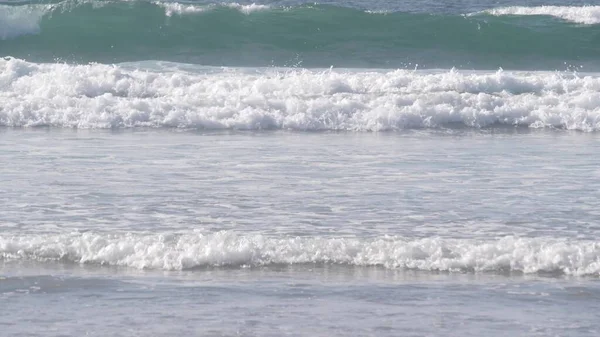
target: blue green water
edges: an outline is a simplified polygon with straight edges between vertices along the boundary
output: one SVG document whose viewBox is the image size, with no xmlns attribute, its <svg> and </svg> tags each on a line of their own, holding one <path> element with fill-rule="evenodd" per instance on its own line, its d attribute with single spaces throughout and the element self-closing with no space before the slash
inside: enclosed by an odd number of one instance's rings
<svg viewBox="0 0 600 337">
<path fill-rule="evenodd" d="M 147 60 L 159 60 L 217 66 L 349 67 L 362 68 L 424 68 L 578 70 L 594 71 L 600 69 L 600 8 L 589 2 L 573 1 L 569 3 L 531 1 L 524 3 L 505 1 L 484 1 L 404 2 L 366 1 L 305 3 L 294 1 L 243 2 L 239 3 L 116 1 L 92 0 L 88 1 L 36 2 L 0 2 L 0 56 L 11 56 L 35 62 L 52 62 L 56 60 L 79 63 L 95 62 L 114 63 Z"/>
</svg>

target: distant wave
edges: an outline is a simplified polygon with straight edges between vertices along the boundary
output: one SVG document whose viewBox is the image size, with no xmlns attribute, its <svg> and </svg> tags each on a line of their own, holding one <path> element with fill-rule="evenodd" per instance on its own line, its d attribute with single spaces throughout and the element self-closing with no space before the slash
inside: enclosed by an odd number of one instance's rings
<svg viewBox="0 0 600 337">
<path fill-rule="evenodd" d="M 73 263 L 121 266 L 142 269 L 180 270 L 214 266 L 266 266 L 276 264 L 341 264 L 355 266 L 379 266 L 390 268 L 435 271 L 464 272 L 500 272 L 551 273 L 569 275 L 600 275 L 600 242 L 574 241 L 544 238 L 523 238 L 507 237 L 495 240 L 481 241 L 462 239 L 409 239 L 398 237 L 385 237 L 369 239 L 332 238 L 322 237 L 268 237 L 260 235 L 240 235 L 230 232 L 220 232 L 212 234 L 104 234 L 94 233 L 51 235 L 0 235 L 0 260 L 60 261 Z"/>
<path fill-rule="evenodd" d="M 180 128 L 256 130 L 261 129 L 377 131 L 456 126 L 480 128 L 498 125 L 590 131 L 600 131 L 600 75 L 582 75 L 542 72 L 483 72 L 473 73 L 453 71 L 432 72 L 399 70 L 393 71 L 308 70 L 298 69 L 208 68 L 187 65 L 156 63 L 125 65 L 100 65 L 36 64 L 17 59 L 7 58 L 0 61 L 0 126 L 13 127 L 47 126 L 73 128 L 175 127 Z"/>
<path fill-rule="evenodd" d="M 92 10 L 108 6 L 117 7 L 127 10 L 133 10 L 137 7 L 146 7 L 152 4 L 164 9 L 164 14 L 169 17 L 176 14 L 181 15 L 199 13 L 217 9 L 233 9 L 245 14 L 249 14 L 253 12 L 270 9 L 270 6 L 257 4 L 253 4 L 245 5 L 237 3 L 223 3 L 219 5 L 196 5 L 188 3 L 168 2 L 162 2 L 158 1 L 154 2 L 136 1 L 72 0 L 67 0 L 50 4 L 31 3 L 0 4 L 0 39 L 4 40 L 22 35 L 39 33 L 41 20 L 44 16 L 53 14 L 63 16 L 68 13 L 79 7 L 90 6 Z"/>
<path fill-rule="evenodd" d="M 488 10 L 478 13 L 471 14 L 471 15 L 482 14 L 487 14 L 497 16 L 509 15 L 520 16 L 550 16 L 577 23 L 591 25 L 596 24 L 600 24 L 600 6 L 537 6 L 533 7 L 515 6 L 511 6 Z"/>
<path fill-rule="evenodd" d="M 598 61 L 600 50 L 597 37 L 600 33 L 600 7 L 511 7 L 464 15 L 361 11 L 356 9 L 314 4 L 287 7 L 252 4 L 224 3 L 217 5 L 201 5 L 173 2 L 71 0 L 49 4 L 0 4 L 0 51 L 5 54 L 38 62 L 53 62 L 57 59 L 77 63 L 97 62 L 116 63 L 151 59 L 211 65 L 246 66 L 274 66 L 341 67 L 413 68 L 417 65 L 427 68 L 443 68 L 496 69 L 500 67 L 516 69 L 563 70 L 570 66 L 587 66 L 586 70 L 600 71 Z M 553 15 L 566 20 L 551 20 L 531 16 L 524 20 L 513 15 Z"/>
</svg>

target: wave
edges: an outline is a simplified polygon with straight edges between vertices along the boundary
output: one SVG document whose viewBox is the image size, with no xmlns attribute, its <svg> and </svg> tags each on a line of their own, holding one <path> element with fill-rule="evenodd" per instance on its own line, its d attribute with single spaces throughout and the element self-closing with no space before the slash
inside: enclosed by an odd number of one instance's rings
<svg viewBox="0 0 600 337">
<path fill-rule="evenodd" d="M 131 267 L 141 269 L 181 270 L 208 267 L 242 267 L 301 264 L 338 264 L 356 266 L 381 266 L 386 268 L 457 272 L 500 272 L 549 273 L 571 275 L 600 275 L 600 243 L 591 241 L 570 241 L 561 239 L 504 237 L 496 240 L 480 241 L 461 239 L 443 239 L 439 238 L 411 239 L 396 237 L 384 237 L 368 239 L 313 237 L 270 237 L 259 235 L 241 235 L 231 232 L 220 232 L 205 235 L 197 233 L 177 234 L 115 234 L 85 233 L 42 235 L 0 235 L 0 260 L 8 261 L 21 260 L 46 262 L 51 261 Z"/>
<path fill-rule="evenodd" d="M 17 6 L 10 6 L 0 5 L 0 40 L 5 40 L 14 38 L 22 35 L 33 34 L 38 34 L 40 31 L 40 24 L 42 17 L 48 14 L 52 10 L 53 6 L 51 5 Z"/>
<path fill-rule="evenodd" d="M 516 16 L 550 16 L 577 23 L 589 25 L 600 24 L 600 6 L 534 6 L 530 7 L 518 6 L 512 6 L 508 7 L 504 7 L 487 10 L 478 13 L 470 14 L 471 15 L 487 14 L 497 16 L 511 15 Z"/>
<path fill-rule="evenodd" d="M 498 72 L 348 70 L 227 68 L 215 68 L 157 62 L 116 65 L 100 65 L 36 64 L 12 58 L 0 59 L 0 127 L 27 127 L 44 126 L 78 128 L 174 127 L 180 128 L 257 130 L 264 129 L 373 131 L 455 127 L 483 128 L 500 125 L 517 127 L 548 128 L 588 131 L 600 131 L 600 74 L 583 75 L 545 72 Z"/>
<path fill-rule="evenodd" d="M 600 70 L 598 65 L 600 25 L 595 25 L 597 7 L 531 7 L 527 13 L 546 13 L 589 25 L 576 25 L 566 21 L 534 17 L 524 20 L 510 16 L 497 16 L 503 13 L 512 14 L 528 11 L 522 7 L 503 8 L 469 15 L 363 11 L 355 9 L 322 5 L 303 5 L 292 7 L 282 7 L 252 4 L 225 3 L 218 5 L 205 5 L 171 2 L 69 0 L 51 4 L 26 4 L 0 5 L 0 49 L 4 54 L 39 62 L 53 62 L 57 59 L 74 63 L 117 63 L 151 59 L 218 66 L 254 66 L 353 67 L 398 68 L 442 68 L 494 69 L 498 68 L 552 70 L 583 65 L 587 71 Z"/>
<path fill-rule="evenodd" d="M 165 16 L 194 14 L 222 9 L 232 9 L 244 14 L 249 14 L 253 12 L 270 9 L 271 7 L 267 5 L 254 4 L 245 5 L 237 3 L 229 3 L 201 5 L 197 5 L 189 3 L 167 2 L 126 1 L 86 0 L 67 0 L 51 4 L 29 3 L 18 2 L 17 4 L 0 4 L 0 37 L 1 41 L 23 35 L 39 33 L 42 18 L 46 16 L 51 20 L 53 15 L 66 15 L 80 7 L 88 7 L 93 10 L 105 7 L 116 7 L 131 11 L 135 10 L 137 7 L 142 8 L 154 5 L 164 9 Z M 87 14 L 93 15 L 90 10 Z"/>
</svg>

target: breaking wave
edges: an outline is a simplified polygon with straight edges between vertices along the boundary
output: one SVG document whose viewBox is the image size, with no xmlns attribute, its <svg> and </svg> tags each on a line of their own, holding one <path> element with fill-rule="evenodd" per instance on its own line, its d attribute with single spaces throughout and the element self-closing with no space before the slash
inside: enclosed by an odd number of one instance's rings
<svg viewBox="0 0 600 337">
<path fill-rule="evenodd" d="M 506 237 L 495 240 L 481 241 L 462 239 L 443 239 L 439 238 L 409 239 L 398 237 L 384 237 L 368 239 L 313 237 L 268 237 L 260 235 L 241 235 L 231 232 L 219 232 L 211 234 L 190 233 L 186 234 L 117 234 L 83 233 L 47 235 L 0 235 L 0 260 L 60 261 L 73 263 L 121 266 L 144 269 L 180 270 L 207 267 L 247 267 L 280 264 L 338 264 L 356 266 L 381 266 L 385 268 L 457 272 L 502 272 L 549 273 L 571 275 L 600 275 L 600 243 L 591 241 L 574 241 L 545 238 L 526 238 Z"/>
<path fill-rule="evenodd" d="M 454 127 L 485 128 L 499 125 L 504 126 L 595 131 L 600 130 L 600 76 L 593 74 L 583 75 L 547 72 L 488 72 L 376 70 L 216 68 L 156 62 L 115 65 L 100 65 L 36 64 L 13 58 L 0 59 L 0 127 L 28 127 L 43 126 L 75 128 L 175 127 L 180 128 L 257 130 L 264 129 L 374 131 Z"/>
</svg>

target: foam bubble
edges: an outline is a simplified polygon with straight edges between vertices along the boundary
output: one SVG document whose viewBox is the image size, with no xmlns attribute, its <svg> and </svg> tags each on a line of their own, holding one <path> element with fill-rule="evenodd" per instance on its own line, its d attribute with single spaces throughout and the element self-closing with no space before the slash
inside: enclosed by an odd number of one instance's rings
<svg viewBox="0 0 600 337">
<path fill-rule="evenodd" d="M 523 126 L 535 128 L 557 128 L 586 131 L 600 130 L 600 77 L 596 75 L 580 76 L 569 74 L 538 72 L 516 73 L 499 71 L 494 73 L 431 72 L 399 70 L 393 71 L 307 70 L 232 69 L 187 71 L 170 68 L 150 71 L 135 69 L 128 66 L 93 64 L 89 65 L 37 64 L 7 57 L 0 60 L 0 125 L 16 127 L 45 126 L 89 128 L 168 127 L 214 129 L 275 129 L 373 131 L 398 130 L 410 128 L 436 128 L 454 125 L 478 128 L 496 125 Z"/>
<path fill-rule="evenodd" d="M 497 240 L 482 241 L 438 238 L 410 239 L 399 237 L 383 237 L 372 239 L 360 239 L 317 237 L 268 237 L 260 235 L 241 235 L 231 232 L 219 232 L 211 234 L 190 233 L 184 234 L 119 234 L 79 233 L 56 235 L 0 235 L 0 260 L 68 261 L 73 263 L 111 265 L 145 269 L 179 270 L 210 266 L 262 266 L 274 264 L 340 264 L 356 266 L 381 266 L 387 268 L 459 272 L 497 272 L 556 273 L 570 275 L 600 275 L 600 243 L 589 241 L 571 241 L 562 239 L 505 237 Z"/>
<path fill-rule="evenodd" d="M 40 29 L 40 21 L 44 15 L 52 11 L 55 6 L 53 5 L 32 5 L 18 6 L 0 5 L 0 40 L 5 40 L 14 38 L 22 35 L 35 34 L 39 33 Z"/>
<path fill-rule="evenodd" d="M 572 22 L 584 24 L 600 24 L 600 6 L 540 6 L 534 7 L 512 6 L 493 9 L 473 14 L 479 14 L 483 13 L 497 16 L 508 15 L 516 15 L 520 16 L 535 15 L 543 15 L 557 17 Z"/>
</svg>

